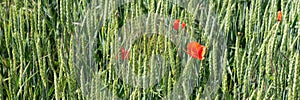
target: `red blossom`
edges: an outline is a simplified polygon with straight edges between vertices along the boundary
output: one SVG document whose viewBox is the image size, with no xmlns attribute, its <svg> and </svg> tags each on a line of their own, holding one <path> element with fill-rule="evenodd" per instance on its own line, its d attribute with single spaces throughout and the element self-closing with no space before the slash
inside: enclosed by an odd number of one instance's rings
<svg viewBox="0 0 300 100">
<path fill-rule="evenodd" d="M 121 58 L 124 60 L 128 60 L 129 58 L 129 51 L 122 47 L 121 50 Z M 117 55 L 116 54 L 116 59 L 119 59 L 119 51 Z"/>
<path fill-rule="evenodd" d="M 280 23 L 282 20 L 282 11 L 278 11 L 278 15 L 277 19 Z"/>
<path fill-rule="evenodd" d="M 175 20 L 174 23 L 174 27 L 172 27 L 176 30 L 180 29 L 179 28 L 180 22 L 180 20 Z"/>
<path fill-rule="evenodd" d="M 187 46 L 188 51 L 187 52 L 192 58 L 196 58 L 200 60 L 204 60 L 205 56 L 204 58 L 206 51 L 206 47 L 196 42 L 190 42 Z"/>
<path fill-rule="evenodd" d="M 186 25 L 186 23 L 182 23 L 182 29 L 184 29 Z"/>
<path fill-rule="evenodd" d="M 177 19 L 177 20 L 174 21 L 174 26 L 172 27 L 176 30 L 180 29 L 179 28 L 180 22 L 181 21 Z M 181 25 L 182 30 L 184 27 L 185 29 L 186 23 L 183 22 Z"/>
<path fill-rule="evenodd" d="M 128 60 L 129 58 L 129 51 L 124 49 L 125 48 L 121 48 L 121 53 L 123 61 L 124 60 Z"/>
</svg>

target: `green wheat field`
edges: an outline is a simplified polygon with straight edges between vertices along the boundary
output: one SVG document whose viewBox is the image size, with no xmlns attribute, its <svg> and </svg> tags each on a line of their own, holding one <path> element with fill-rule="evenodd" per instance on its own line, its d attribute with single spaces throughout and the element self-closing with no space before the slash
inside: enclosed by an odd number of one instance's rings
<svg viewBox="0 0 300 100">
<path fill-rule="evenodd" d="M 125 100 L 129 99 L 138 100 L 203 100 L 221 99 L 230 100 L 259 100 L 263 99 L 274 100 L 300 100 L 300 0 L 0 0 L 0 100 L 47 100 L 51 99 L 62 100 L 82 100 Z M 187 44 L 194 41 L 206 47 L 203 61 L 192 57 L 188 53 Z M 184 28 L 175 29 L 174 20 L 187 24 Z"/>
</svg>

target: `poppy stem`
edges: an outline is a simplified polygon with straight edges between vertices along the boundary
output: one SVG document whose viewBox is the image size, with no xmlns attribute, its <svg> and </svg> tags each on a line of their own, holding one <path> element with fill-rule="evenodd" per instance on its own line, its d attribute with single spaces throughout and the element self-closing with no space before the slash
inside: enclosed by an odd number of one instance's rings
<svg viewBox="0 0 300 100">
<path fill-rule="evenodd" d="M 182 49 L 183 51 L 187 53 L 190 53 L 188 51 L 183 48 Z"/>
</svg>

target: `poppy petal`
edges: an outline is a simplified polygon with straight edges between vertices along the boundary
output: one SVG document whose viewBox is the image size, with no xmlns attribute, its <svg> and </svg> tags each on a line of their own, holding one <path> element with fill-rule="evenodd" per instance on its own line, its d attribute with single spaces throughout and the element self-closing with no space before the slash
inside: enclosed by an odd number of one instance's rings
<svg viewBox="0 0 300 100">
<path fill-rule="evenodd" d="M 174 26 L 172 27 L 176 30 L 180 29 L 179 28 L 180 22 L 181 21 L 177 19 L 177 20 L 174 21 Z"/>
<path fill-rule="evenodd" d="M 185 23 L 182 23 L 182 29 L 184 29 L 186 25 Z"/>
<path fill-rule="evenodd" d="M 124 60 L 128 60 L 129 58 L 129 51 L 128 51 L 123 48 L 121 48 L 121 53 L 123 61 Z"/>
<path fill-rule="evenodd" d="M 282 20 L 282 11 L 278 11 L 278 16 L 277 20 L 280 21 Z"/>
<path fill-rule="evenodd" d="M 200 43 L 195 42 L 191 42 L 187 45 L 188 51 L 187 53 L 193 58 L 198 58 L 199 60 L 203 60 L 204 59 L 205 51 L 206 50 L 205 46 L 198 44 Z"/>
<path fill-rule="evenodd" d="M 206 48 L 204 46 L 200 45 L 201 46 L 198 52 L 199 58 L 197 59 L 204 60 L 205 56 L 204 58 L 206 50 Z"/>
</svg>

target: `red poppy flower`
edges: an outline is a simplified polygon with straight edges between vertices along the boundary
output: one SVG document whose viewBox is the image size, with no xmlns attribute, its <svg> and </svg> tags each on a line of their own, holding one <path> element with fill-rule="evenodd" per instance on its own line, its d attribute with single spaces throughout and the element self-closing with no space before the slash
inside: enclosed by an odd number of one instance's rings
<svg viewBox="0 0 300 100">
<path fill-rule="evenodd" d="M 122 47 L 121 50 L 121 58 L 124 60 L 128 60 L 129 58 L 129 51 L 125 50 L 126 49 Z M 119 52 L 116 56 L 116 59 L 119 59 Z"/>
<path fill-rule="evenodd" d="M 277 17 L 278 21 L 280 21 L 281 23 L 282 17 L 282 11 L 278 11 L 278 19 Z"/>
<path fill-rule="evenodd" d="M 182 23 L 182 28 L 183 30 L 186 25 L 185 23 Z"/>
<path fill-rule="evenodd" d="M 205 57 L 204 56 L 206 52 L 206 47 L 202 45 L 198 44 L 200 43 L 194 42 L 190 42 L 187 46 L 188 51 L 187 52 L 192 58 L 196 58 L 200 60 L 204 60 Z"/>
<path fill-rule="evenodd" d="M 129 51 L 124 49 L 125 48 L 121 48 L 121 53 L 123 61 L 124 60 L 128 60 L 129 58 Z"/>
<path fill-rule="evenodd" d="M 174 26 L 172 27 L 176 30 L 180 29 L 179 28 L 180 23 L 180 19 L 179 21 L 178 19 L 174 21 Z M 187 25 L 185 23 L 182 23 L 181 27 L 182 29 Z"/>
<path fill-rule="evenodd" d="M 180 22 L 180 20 L 176 20 L 175 19 L 173 28 L 176 30 L 180 29 L 179 28 Z"/>
</svg>

